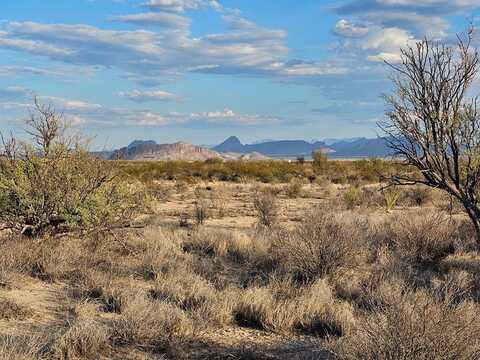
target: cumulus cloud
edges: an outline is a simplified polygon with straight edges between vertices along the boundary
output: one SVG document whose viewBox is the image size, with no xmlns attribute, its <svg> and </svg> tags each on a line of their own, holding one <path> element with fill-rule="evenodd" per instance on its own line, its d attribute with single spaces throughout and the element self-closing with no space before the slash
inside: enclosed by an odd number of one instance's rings
<svg viewBox="0 0 480 360">
<path fill-rule="evenodd" d="M 443 17 L 464 13 L 467 15 L 472 10 L 480 7 L 480 3 L 476 0 L 425 0 L 421 1 L 411 0 L 353 0 L 346 1 L 335 7 L 335 10 L 339 15 L 353 17 L 358 20 L 370 23 L 379 26 L 387 28 L 393 27 L 402 28 L 410 32 L 417 37 L 422 37 L 426 35 L 438 38 L 445 37 L 449 28 L 449 22 Z"/>
<path fill-rule="evenodd" d="M 416 41 L 413 36 L 409 34 L 406 30 L 398 28 L 386 28 L 373 32 L 361 41 L 361 48 L 367 50 L 373 50 L 377 53 L 368 56 L 368 59 L 374 61 L 381 61 L 398 62 L 401 60 L 400 53 L 400 49 L 405 47 L 410 42 Z"/>
<path fill-rule="evenodd" d="M 221 111 L 210 111 L 186 113 L 174 112 L 160 113 L 151 109 L 140 109 L 113 107 L 108 107 L 98 104 L 76 99 L 69 99 L 53 96 L 37 96 L 42 103 L 50 104 L 60 112 L 74 126 L 84 125 L 103 127 L 134 126 L 142 126 L 146 127 L 205 123 L 203 124 L 222 126 L 226 125 L 233 126 L 247 126 L 272 124 L 281 122 L 281 118 L 269 115 L 251 114 L 239 114 L 228 108 Z M 32 99 L 35 94 L 33 90 L 18 86 L 13 86 L 0 90 L 0 109 L 13 114 L 21 118 L 21 113 L 25 114 L 32 105 Z M 140 92 L 134 94 L 140 96 L 149 96 L 155 99 L 165 94 L 174 95 L 164 92 L 154 91 L 147 95 Z"/>
<path fill-rule="evenodd" d="M 448 15 L 464 11 L 478 7 L 479 5 L 477 0 L 401 0 L 352 0 L 354 1 L 345 2 L 336 8 L 337 12 L 341 14 L 360 14 L 371 11 L 388 10 L 410 11 L 430 16 L 437 15 Z"/>
<path fill-rule="evenodd" d="M 165 11 L 177 13 L 181 13 L 190 10 L 196 10 L 203 7 L 210 7 L 216 10 L 222 9 L 221 5 L 215 0 L 149 0 L 143 4 L 153 11 Z"/>
<path fill-rule="evenodd" d="M 189 18 L 175 14 L 162 12 L 153 13 L 152 11 L 148 13 L 144 13 L 125 15 L 112 17 L 113 21 L 128 23 L 144 26 L 153 26 L 181 30 L 185 30 L 189 28 L 191 21 Z"/>
<path fill-rule="evenodd" d="M 135 102 L 142 103 L 152 101 L 160 101 L 164 102 L 169 101 L 176 101 L 180 100 L 180 96 L 165 91 L 157 90 L 150 91 L 146 91 L 132 90 L 134 91 L 119 92 L 119 96 L 123 97 Z"/>
<path fill-rule="evenodd" d="M 210 123 L 224 124 L 226 123 L 234 125 L 265 125 L 278 123 L 280 122 L 280 118 L 272 116 L 267 116 L 255 114 L 255 115 L 238 114 L 229 108 L 226 108 L 222 111 L 205 112 L 197 113 L 193 113 L 189 115 L 190 120 L 204 120 Z"/>
<path fill-rule="evenodd" d="M 6 27 L 6 31 L 0 32 L 0 47 L 45 56 L 53 60 L 77 65 L 115 67 L 121 69 L 127 78 L 136 79 L 141 83 L 154 85 L 158 83 L 159 78 L 177 76 L 189 72 L 196 72 L 226 74 L 236 74 L 256 76 L 308 76 L 342 72 L 344 68 L 338 69 L 328 63 L 305 62 L 301 64 L 290 62 L 287 58 L 289 50 L 285 45 L 286 31 L 267 29 L 258 27 L 217 34 L 210 34 L 200 37 L 192 37 L 185 31 L 156 32 L 147 30 L 133 30 L 129 31 L 107 30 L 88 25 L 44 24 L 32 22 L 9 22 Z"/>
<path fill-rule="evenodd" d="M 334 30 L 335 33 L 342 36 L 355 38 L 364 36 L 368 31 L 368 27 L 364 25 L 360 24 L 357 24 L 344 19 L 340 19 L 336 24 Z"/>
<path fill-rule="evenodd" d="M 39 100 L 52 104 L 56 108 L 61 111 L 73 111 L 83 113 L 100 110 L 103 107 L 99 104 L 91 103 L 79 100 L 71 100 L 58 97 L 50 96 L 38 96 Z"/>
</svg>

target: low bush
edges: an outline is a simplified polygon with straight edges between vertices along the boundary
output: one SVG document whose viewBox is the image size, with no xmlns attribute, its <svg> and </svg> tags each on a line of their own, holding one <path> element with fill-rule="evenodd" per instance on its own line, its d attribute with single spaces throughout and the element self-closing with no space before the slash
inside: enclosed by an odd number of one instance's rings
<svg viewBox="0 0 480 360">
<path fill-rule="evenodd" d="M 33 316 L 33 311 L 25 306 L 22 306 L 13 301 L 9 299 L 4 299 L 0 298 L 0 320 L 24 320 L 29 317 Z"/>
<path fill-rule="evenodd" d="M 104 325 L 97 321 L 84 319 L 80 320 L 77 319 L 71 324 L 60 338 L 54 343 L 52 351 L 55 358 L 64 359 L 85 359 L 94 360 L 99 358 L 100 354 L 104 353 L 110 348 L 109 337 L 109 329 Z"/>
<path fill-rule="evenodd" d="M 404 216 L 396 218 L 386 224 L 387 228 L 384 234 L 384 241 L 394 252 L 400 259 L 414 266 L 426 266 L 434 264 L 443 258 L 454 252 L 456 240 L 456 227 L 450 219 L 440 214 L 421 215 L 423 216 Z"/>
<path fill-rule="evenodd" d="M 354 264 L 357 250 L 359 245 L 356 241 L 355 227 L 342 223 L 338 220 L 325 209 L 321 209 L 308 216 L 305 222 L 292 231 L 281 231 L 274 239 L 272 247 L 272 254 L 278 263 L 285 271 L 301 281 L 309 281 L 326 276 L 342 266 Z"/>
<path fill-rule="evenodd" d="M 382 190 L 382 194 L 383 196 L 385 209 L 388 214 L 396 205 L 402 194 L 402 193 L 399 188 L 393 187 L 392 187 Z"/>
<path fill-rule="evenodd" d="M 35 110 L 27 122 L 28 133 L 32 135 L 32 145 L 13 138 L 9 140 L 3 139 L 3 149 L 0 159 L 0 222 L 5 226 L 27 235 L 39 235 L 62 228 L 96 228 L 128 219 L 136 207 L 134 200 L 126 184 L 117 177 L 114 164 L 103 161 L 90 155 L 81 141 L 77 136 L 68 136 L 64 120 L 54 109 L 36 102 Z"/>
<path fill-rule="evenodd" d="M 432 189 L 425 186 L 418 185 L 416 186 L 407 188 L 403 193 L 400 201 L 407 206 L 423 206 L 433 201 L 433 193 Z"/>
<path fill-rule="evenodd" d="M 205 199 L 197 199 L 194 205 L 194 217 L 196 225 L 199 226 L 203 225 L 205 222 L 209 217 L 209 204 L 207 200 Z"/>
<path fill-rule="evenodd" d="M 164 301 L 157 301 L 153 299 L 149 299 L 145 294 L 134 294 L 127 302 L 125 309 L 119 317 L 114 320 L 112 331 L 112 338 L 114 343 L 118 346 L 133 346 L 148 350 L 155 353 L 167 353 L 173 350 L 182 343 L 194 337 L 195 328 L 194 323 L 188 317 L 186 313 L 174 305 Z"/>
<path fill-rule="evenodd" d="M 295 199 L 302 196 L 303 190 L 303 183 L 298 179 L 294 179 L 286 186 L 285 191 L 286 196 L 291 199 Z"/>
<path fill-rule="evenodd" d="M 343 338 L 336 344 L 335 351 L 340 359 L 350 360 L 365 359 L 405 360 L 424 359 L 474 359 L 480 356 L 480 345 L 477 340 L 480 334 L 480 327 L 477 320 L 478 305 L 467 302 L 453 304 L 448 300 L 442 300 L 427 292 L 404 289 L 400 295 L 391 298 L 391 302 L 378 307 L 374 313 L 368 313 L 363 316 L 350 335 Z"/>
<path fill-rule="evenodd" d="M 256 287 L 250 288 L 236 295 L 233 311 L 235 321 L 242 326 L 276 331 L 286 333 L 304 333 L 321 337 L 340 336 L 349 332 L 353 321 L 352 308 L 346 304 L 335 302 L 330 288 L 325 280 L 320 280 L 304 288 L 297 288 L 293 282 L 283 282 L 280 288 L 270 285 L 266 287 Z"/>
<path fill-rule="evenodd" d="M 278 216 L 278 211 L 277 198 L 273 193 L 269 192 L 258 192 L 255 196 L 254 203 L 254 207 L 257 213 L 258 225 L 267 227 L 271 227 L 276 224 Z"/>
<path fill-rule="evenodd" d="M 358 206 L 362 205 L 364 201 L 363 193 L 362 192 L 359 188 L 355 187 L 350 187 L 344 192 L 343 197 L 343 199 L 345 204 L 348 209 L 353 209 Z"/>
</svg>

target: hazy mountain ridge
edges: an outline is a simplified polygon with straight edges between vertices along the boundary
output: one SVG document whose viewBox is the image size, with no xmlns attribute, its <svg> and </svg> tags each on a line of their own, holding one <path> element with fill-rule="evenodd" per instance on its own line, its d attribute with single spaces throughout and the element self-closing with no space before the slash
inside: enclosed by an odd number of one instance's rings
<svg viewBox="0 0 480 360">
<path fill-rule="evenodd" d="M 327 149 L 326 143 L 320 142 L 310 143 L 304 140 L 283 140 L 263 142 L 254 144 L 242 144 L 240 140 L 235 136 L 231 136 L 221 144 L 214 147 L 212 149 L 221 153 L 229 152 L 246 153 L 251 153 L 255 152 L 263 154 L 267 156 L 273 156 L 277 157 L 284 156 L 293 156 L 310 155 L 313 151 L 321 149 Z"/>
<path fill-rule="evenodd" d="M 388 147 L 385 138 L 356 138 L 340 140 L 333 142 L 329 141 L 329 146 L 323 141 L 308 142 L 304 140 L 279 140 L 250 144 L 244 144 L 235 136 L 231 136 L 222 143 L 211 148 L 189 144 L 184 142 L 179 142 L 172 144 L 158 144 L 152 140 L 135 140 L 127 146 L 117 150 L 93 152 L 93 155 L 106 159 L 143 160 L 205 160 L 215 158 L 220 158 L 226 160 L 265 160 L 271 158 L 290 158 L 300 156 L 309 157 L 315 150 L 321 150 L 333 158 L 352 158 L 387 157 L 391 155 L 391 151 Z"/>
<path fill-rule="evenodd" d="M 257 152 L 269 156 L 276 157 L 309 156 L 313 152 L 317 150 L 321 150 L 333 157 L 339 158 L 372 157 L 386 157 L 391 155 L 391 150 L 389 149 L 385 138 L 355 138 L 340 140 L 336 140 L 332 139 L 328 140 L 328 145 L 325 141 L 308 142 L 304 140 L 282 140 L 258 143 L 254 144 L 244 144 L 235 136 L 231 136 L 222 143 L 212 148 L 214 150 L 221 153 L 228 152 L 246 153 Z"/>
</svg>

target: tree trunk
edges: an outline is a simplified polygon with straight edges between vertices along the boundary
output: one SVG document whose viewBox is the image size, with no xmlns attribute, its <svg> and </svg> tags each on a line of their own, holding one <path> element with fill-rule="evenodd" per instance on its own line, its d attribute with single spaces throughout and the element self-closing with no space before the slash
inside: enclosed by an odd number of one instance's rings
<svg viewBox="0 0 480 360">
<path fill-rule="evenodd" d="M 476 206 L 469 204 L 465 204 L 465 202 L 463 202 L 464 206 L 471 221 L 474 227 L 476 234 L 476 240 L 477 246 L 480 250 L 480 208 L 479 210 Z"/>
</svg>

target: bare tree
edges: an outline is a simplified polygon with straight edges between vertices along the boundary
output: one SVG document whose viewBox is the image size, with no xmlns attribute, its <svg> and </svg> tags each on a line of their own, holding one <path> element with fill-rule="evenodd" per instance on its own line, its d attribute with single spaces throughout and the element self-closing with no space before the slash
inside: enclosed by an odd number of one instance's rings
<svg viewBox="0 0 480 360">
<path fill-rule="evenodd" d="M 398 174 L 391 178 L 392 182 L 399 185 L 421 184 L 443 190 L 460 201 L 476 229 L 478 247 L 480 244 L 480 211 L 478 195 L 480 180 L 480 122 L 477 98 L 468 98 L 472 85 L 478 74 L 480 61 L 478 51 L 472 47 L 474 31 L 471 27 L 466 34 L 458 36 L 456 45 L 450 45 L 425 39 L 400 51 L 402 60 L 400 65 L 388 64 L 394 69 L 393 80 L 395 91 L 385 98 L 388 106 L 387 117 L 379 125 L 385 133 L 389 145 L 407 164 L 416 168 L 420 171 L 421 176 L 410 173 Z"/>
<path fill-rule="evenodd" d="M 36 96 L 33 101 L 35 106 L 34 111 L 30 111 L 30 117 L 26 121 L 27 128 L 26 131 L 32 138 L 35 144 L 40 147 L 43 156 L 48 157 L 52 144 L 53 146 L 54 141 L 60 139 L 66 128 L 66 124 L 61 114 L 57 113 L 55 109 L 49 104 L 41 104 Z"/>
</svg>

